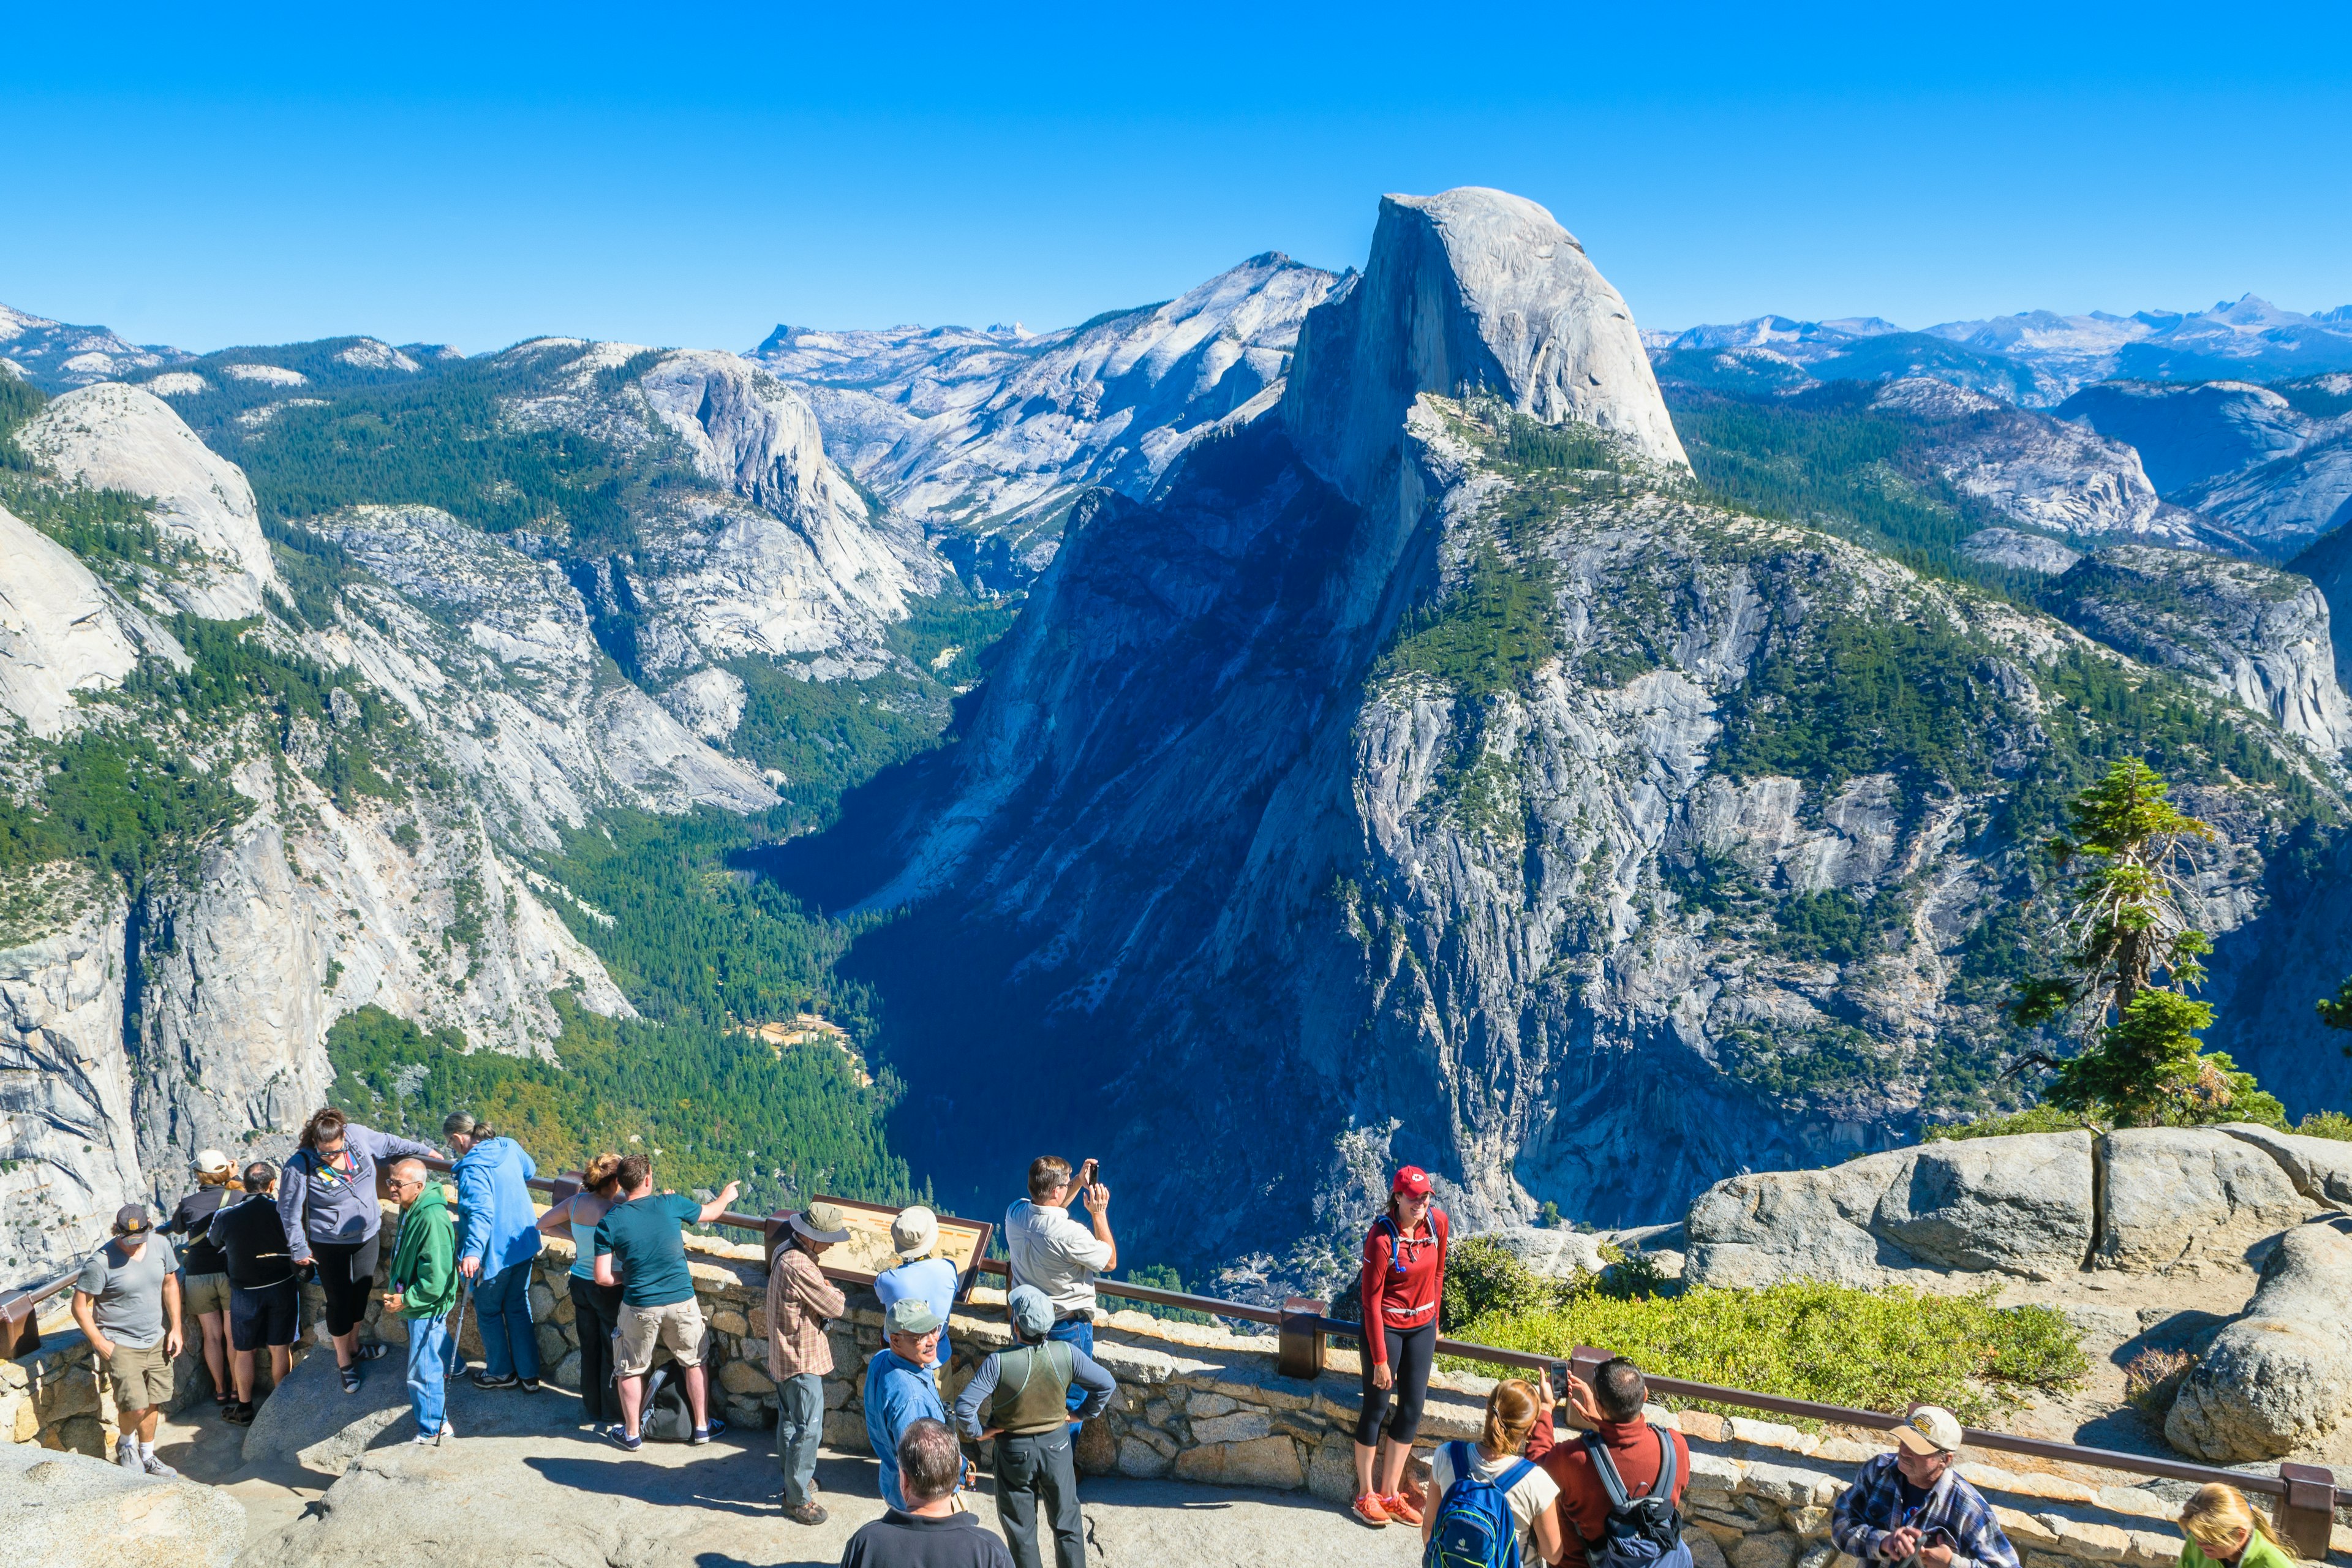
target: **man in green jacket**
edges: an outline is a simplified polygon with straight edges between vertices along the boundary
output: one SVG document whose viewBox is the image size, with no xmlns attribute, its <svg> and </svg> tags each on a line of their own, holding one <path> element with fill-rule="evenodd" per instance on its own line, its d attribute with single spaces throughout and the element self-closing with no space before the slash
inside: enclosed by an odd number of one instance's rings
<svg viewBox="0 0 2352 1568">
<path fill-rule="evenodd" d="M 446 1188 L 429 1181 L 425 1165 L 410 1158 L 393 1166 L 388 1178 L 389 1190 L 403 1210 L 383 1307 L 403 1316 L 408 1328 L 407 1384 L 418 1430 L 412 1443 L 429 1444 L 448 1430 L 445 1415 L 445 1385 L 452 1360 L 447 1318 L 457 1294 L 454 1225 Z"/>
</svg>

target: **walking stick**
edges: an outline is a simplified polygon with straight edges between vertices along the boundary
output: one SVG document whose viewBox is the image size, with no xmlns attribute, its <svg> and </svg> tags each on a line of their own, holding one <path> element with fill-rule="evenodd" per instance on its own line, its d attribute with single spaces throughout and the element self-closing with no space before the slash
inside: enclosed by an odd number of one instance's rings
<svg viewBox="0 0 2352 1568">
<path fill-rule="evenodd" d="M 450 1335 L 448 1365 L 445 1368 L 445 1414 L 440 1427 L 434 1436 L 434 1447 L 438 1449 L 449 1426 L 446 1417 L 446 1389 L 462 1354 L 460 1345 L 467 1302 L 469 1295 L 469 1284 L 461 1278 L 460 1298 L 457 1314 L 457 1326 Z"/>
</svg>

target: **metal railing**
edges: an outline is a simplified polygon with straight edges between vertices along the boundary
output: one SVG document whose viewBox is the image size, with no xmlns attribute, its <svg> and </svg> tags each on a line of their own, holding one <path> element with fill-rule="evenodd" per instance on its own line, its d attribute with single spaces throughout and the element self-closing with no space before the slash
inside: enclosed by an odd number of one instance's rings
<svg viewBox="0 0 2352 1568">
<path fill-rule="evenodd" d="M 1968 1447 L 2115 1471 L 2202 1484 L 2217 1482 L 2276 1500 L 2275 1515 L 2282 1532 L 2307 1560 L 2324 1563 L 2329 1548 L 2336 1494 L 2332 1469 L 2285 1462 L 2273 1476 L 1967 1427 Z M 1323 1371 L 1326 1341 L 1333 1335 L 1361 1339 L 1361 1323 L 1328 1317 L 1325 1301 L 1292 1297 L 1277 1309 L 1098 1278 L 1097 1293 L 1276 1329 L 1278 1370 L 1286 1376 L 1311 1379 Z M 1884 1431 L 1902 1423 L 1904 1415 L 1864 1410 L 1654 1374 L 1645 1379 L 1654 1394 Z M 1563 1358 L 1440 1337 L 1436 1352 L 1528 1371 L 1552 1380 L 1564 1370 L 1588 1380 L 1610 1352 L 1584 1345 Z M 37 1307 L 73 1283 L 78 1273 L 69 1272 L 41 1285 L 0 1297 L 0 1360 L 21 1355 L 38 1344 Z M 712 1224 L 759 1234 L 772 1254 L 782 1215 L 759 1215 L 724 1210 Z M 579 1189 L 575 1181 L 532 1178 L 531 1189 L 561 1198 Z M 1005 1262 L 982 1258 L 973 1270 L 1002 1279 L 1010 1276 Z M 427 1166 L 447 1172 L 449 1162 L 432 1158 Z M 837 1279 L 861 1278 L 827 1268 Z"/>
</svg>

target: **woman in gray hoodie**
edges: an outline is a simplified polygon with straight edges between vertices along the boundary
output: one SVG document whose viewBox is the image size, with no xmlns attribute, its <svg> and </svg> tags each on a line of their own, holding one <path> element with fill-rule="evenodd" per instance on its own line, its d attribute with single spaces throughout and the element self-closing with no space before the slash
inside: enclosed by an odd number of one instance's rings
<svg viewBox="0 0 2352 1568">
<path fill-rule="evenodd" d="M 277 1204 L 295 1265 L 314 1265 L 326 1299 L 326 1320 L 346 1393 L 358 1391 L 364 1363 L 386 1353 L 383 1344 L 358 1345 L 357 1331 L 380 1260 L 382 1213 L 376 1188 L 378 1166 L 406 1157 L 442 1157 L 434 1147 L 351 1123 L 343 1112 L 331 1107 L 316 1111 L 304 1126 L 300 1146 L 282 1169 Z"/>
</svg>

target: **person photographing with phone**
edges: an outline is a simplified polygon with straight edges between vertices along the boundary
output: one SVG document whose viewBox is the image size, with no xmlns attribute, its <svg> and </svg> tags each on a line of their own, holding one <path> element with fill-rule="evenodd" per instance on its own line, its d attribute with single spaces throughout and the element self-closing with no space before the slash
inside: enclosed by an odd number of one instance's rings
<svg viewBox="0 0 2352 1568">
<path fill-rule="evenodd" d="M 1837 1500 L 1831 1520 L 1831 1538 L 1841 1551 L 1866 1564 L 1916 1564 L 1917 1568 L 2021 1568 L 2018 1553 L 2000 1529 L 1987 1500 L 1954 1467 L 1963 1439 L 1960 1423 L 1951 1411 L 1923 1404 L 1912 1407 L 1906 1421 L 1891 1430 L 1898 1447 L 1864 1462 L 1852 1486 Z"/>
<path fill-rule="evenodd" d="M 1433 1358 L 1448 1239 L 1448 1216 L 1433 1204 L 1431 1178 L 1424 1170 L 1410 1164 L 1397 1171 L 1387 1209 L 1368 1231 L 1362 1252 L 1363 1393 L 1354 1447 L 1356 1497 L 1351 1510 L 1361 1522 L 1380 1528 L 1395 1520 L 1418 1527 L 1424 1517 L 1417 1500 L 1404 1494 L 1402 1477 L 1421 1422 Z"/>
<path fill-rule="evenodd" d="M 1117 1246 L 1108 1218 L 1109 1190 L 1101 1181 L 1099 1161 L 1087 1159 L 1075 1180 L 1066 1160 L 1044 1155 L 1032 1163 L 1028 1175 L 1029 1199 L 1013 1204 L 1005 1215 L 1005 1238 L 1010 1257 L 1008 1288 L 1029 1285 L 1045 1296 L 1054 1314 L 1048 1339 L 1070 1344 L 1091 1359 L 1094 1347 L 1093 1325 L 1097 1307 L 1095 1279 L 1118 1266 Z M 1081 1423 L 1076 1416 L 1086 1395 L 1075 1386 L 1067 1395 L 1068 1430 L 1074 1438 Z M 1082 1202 L 1091 1226 L 1079 1225 L 1069 1212 L 1073 1198 Z"/>
</svg>

